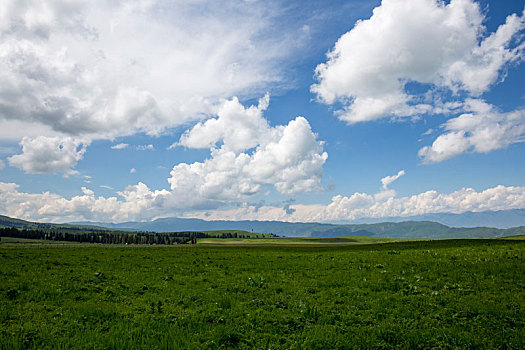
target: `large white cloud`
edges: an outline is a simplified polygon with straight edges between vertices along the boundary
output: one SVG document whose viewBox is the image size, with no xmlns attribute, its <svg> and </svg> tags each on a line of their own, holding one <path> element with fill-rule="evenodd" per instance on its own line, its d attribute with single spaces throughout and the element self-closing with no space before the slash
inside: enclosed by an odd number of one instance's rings
<svg viewBox="0 0 525 350">
<path fill-rule="evenodd" d="M 323 144 L 317 140 L 307 120 L 302 117 L 298 117 L 287 124 L 271 127 L 263 115 L 270 99 L 266 95 L 257 105 L 245 108 L 236 98 L 223 102 L 218 111 L 217 117 L 198 124 L 180 137 L 179 145 L 194 148 L 211 148 L 210 158 L 202 162 L 176 164 L 172 170 L 170 179 L 171 189 L 176 197 L 187 197 L 191 203 L 197 198 L 214 201 L 241 201 L 257 193 L 266 185 L 272 185 L 282 194 L 290 194 L 321 189 L 322 168 L 327 158 L 327 153 L 323 151 Z"/>
<path fill-rule="evenodd" d="M 358 21 L 350 31 L 341 36 L 328 56 L 328 61 L 317 66 L 316 75 L 318 82 L 311 88 L 321 101 L 328 104 L 339 102 L 344 106 L 337 113 L 339 118 L 349 123 L 367 121 L 392 116 L 402 117 L 444 111 L 443 106 L 436 106 L 434 102 L 407 91 L 406 86 L 408 82 L 417 82 L 439 88 L 449 89 L 454 92 L 463 91 L 473 96 L 478 96 L 502 78 L 501 72 L 507 63 L 522 59 L 525 46 L 522 37 L 518 36 L 525 26 L 524 16 L 511 15 L 495 32 L 487 36 L 483 25 L 484 15 L 480 10 L 478 4 L 471 0 L 452 0 L 447 4 L 440 0 L 383 0 L 380 6 L 376 7 L 370 19 Z"/>
<path fill-rule="evenodd" d="M 512 144 L 525 141 L 525 110 L 519 110 L 507 113 L 503 113 L 498 111 L 492 106 L 481 100 L 473 99 L 467 99 L 465 108 L 468 112 L 457 117 L 450 119 L 442 126 L 445 131 L 442 135 L 438 136 L 431 146 L 426 146 L 419 150 L 419 155 L 425 163 L 439 162 L 460 154 L 467 152 L 473 152 L 486 153 L 498 149 L 504 148 Z"/>
<path fill-rule="evenodd" d="M 87 143 L 81 140 L 69 137 L 50 137 L 40 136 L 33 139 L 25 136 L 20 143 L 22 147 L 22 154 L 14 155 L 8 158 L 9 164 L 31 174 L 54 173 L 62 173 L 66 175 L 77 173 L 72 169 L 83 156 L 86 150 Z"/>
<path fill-rule="evenodd" d="M 282 83 L 285 67 L 282 60 L 303 43 L 298 38 L 300 25 L 284 33 L 279 29 L 287 25 L 279 19 L 280 10 L 275 2 L 265 4 L 232 0 L 224 2 L 179 0 L 171 2 L 152 1 L 27 1 L 7 0 L 0 2 L 0 123 L 23 123 L 46 132 L 46 136 L 69 135 L 94 139 L 128 135 L 141 131 L 152 134 L 210 113 L 212 106 L 222 98 L 228 98 L 234 95 L 251 96 L 267 89 L 269 85 Z"/>
</svg>

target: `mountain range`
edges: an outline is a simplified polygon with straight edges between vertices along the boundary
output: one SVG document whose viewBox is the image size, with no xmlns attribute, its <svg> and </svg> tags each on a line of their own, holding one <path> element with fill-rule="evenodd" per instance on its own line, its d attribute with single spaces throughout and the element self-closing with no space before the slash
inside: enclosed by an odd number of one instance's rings
<svg viewBox="0 0 525 350">
<path fill-rule="evenodd" d="M 481 226 L 499 228 L 508 228 L 520 226 L 525 226 L 525 209 L 513 209 L 511 210 L 475 212 L 465 212 L 460 214 L 444 213 L 437 213 L 406 217 L 392 217 L 376 219 L 370 218 L 352 221 L 340 222 L 341 223 L 353 223 L 351 224 L 366 223 L 395 222 L 410 221 L 431 221 L 440 223 L 452 227 L 477 227 Z"/>
<path fill-rule="evenodd" d="M 331 224 L 325 223 L 296 223 L 276 221 L 208 221 L 199 219 L 181 218 L 160 218 L 152 221 L 142 222 L 107 223 L 99 222 L 79 222 L 64 224 L 31 222 L 0 215 L 0 227 L 10 227 L 34 229 L 100 230 L 144 231 L 161 232 L 225 230 L 243 230 L 251 232 L 276 234 L 280 236 L 299 237 L 331 237 L 355 235 L 400 238 L 497 238 L 505 236 L 525 235 L 525 210 L 509 210 L 495 212 L 452 214 L 434 214 L 416 217 L 406 218 L 412 220 L 402 221 L 399 217 L 387 222 Z M 466 227 L 453 227 L 442 222 L 461 224 Z M 486 223 L 494 225 L 498 223 L 500 227 L 491 227 L 481 225 Z M 476 220 L 481 223 L 474 228 Z M 428 218 L 434 219 L 437 221 L 423 220 Z M 509 227 L 514 223 L 516 227 Z"/>
<path fill-rule="evenodd" d="M 402 238 L 462 238 L 473 237 L 486 238 L 525 234 L 525 209 L 474 213 L 452 214 L 432 214 L 421 216 L 405 218 L 389 218 L 387 222 L 372 222 L 335 224 L 321 223 L 295 223 L 276 221 L 226 221 L 222 220 L 208 221 L 199 219 L 177 218 L 162 218 L 146 222 L 126 222 L 117 224 L 109 223 L 80 222 L 75 224 L 104 226 L 112 229 L 149 231 L 164 232 L 177 231 L 232 230 L 243 230 L 261 233 L 273 233 L 281 236 L 302 237 L 330 237 L 350 235 L 360 235 Z"/>
<path fill-rule="evenodd" d="M 355 235 L 400 238 L 499 238 L 499 237 L 525 234 L 525 226 L 504 229 L 485 227 L 475 227 L 465 228 L 451 227 L 436 222 L 424 221 L 387 222 L 371 224 L 334 224 L 312 223 L 294 223 L 274 221 L 208 221 L 197 219 L 169 218 L 163 218 L 148 222 L 127 222 L 119 224 L 112 224 L 96 223 L 97 226 L 105 226 L 112 229 L 125 230 L 153 231 L 158 232 L 187 231 L 234 230 L 243 230 L 261 233 L 273 233 L 280 236 L 297 237 L 331 237 Z"/>
</svg>

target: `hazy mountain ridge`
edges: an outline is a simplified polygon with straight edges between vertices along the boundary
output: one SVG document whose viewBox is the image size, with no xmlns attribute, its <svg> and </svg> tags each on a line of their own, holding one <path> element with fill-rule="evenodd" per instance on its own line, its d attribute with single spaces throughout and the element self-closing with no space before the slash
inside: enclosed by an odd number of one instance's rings
<svg viewBox="0 0 525 350">
<path fill-rule="evenodd" d="M 0 226 L 35 229 L 105 230 L 103 229 L 117 230 L 146 231 L 163 232 L 194 231 L 229 230 L 244 230 L 249 232 L 266 233 L 273 233 L 280 236 L 301 237 L 333 237 L 353 235 L 400 238 L 497 238 L 505 236 L 521 235 L 525 234 L 525 225 L 505 229 L 493 227 L 451 227 L 442 223 L 431 221 L 412 221 L 348 224 L 306 223 L 295 223 L 275 221 L 209 221 L 198 219 L 174 218 L 162 218 L 147 222 L 102 223 L 98 222 L 82 222 L 66 224 L 42 223 L 32 222 L 0 216 Z M 507 211 L 478 213 L 468 213 L 467 217 L 471 219 L 480 213 L 485 217 L 506 217 L 510 216 L 517 218 L 523 216 L 525 222 L 525 210 L 513 210 L 511 214 Z"/>
<path fill-rule="evenodd" d="M 273 233 L 281 236 L 330 237 L 349 235 L 374 236 L 402 238 L 462 238 L 475 237 L 486 238 L 525 234 L 525 209 L 504 211 L 456 214 L 436 214 L 407 218 L 396 218 L 390 222 L 362 223 L 335 224 L 321 223 L 295 223 L 275 221 L 226 221 L 222 220 L 212 221 L 197 219 L 173 218 L 163 218 L 148 222 L 127 222 L 118 224 L 88 223 L 118 229 L 143 230 L 163 232 L 191 230 L 221 230 L 237 229 L 262 233 Z M 492 226 L 483 224 L 475 225 L 474 221 L 479 218 L 482 223 L 493 222 L 502 224 L 507 221 L 507 227 Z M 465 227 L 454 227 L 438 221 L 455 222 Z M 422 220 L 427 217 L 435 218 L 436 220 Z M 514 227 L 509 227 L 508 223 L 516 223 Z"/>
<path fill-rule="evenodd" d="M 522 226 L 525 226 L 525 209 L 513 209 L 509 210 L 476 212 L 465 212 L 460 214 L 446 213 L 435 213 L 416 216 L 404 217 L 392 217 L 377 219 L 373 218 L 369 218 L 346 222 L 341 222 L 341 224 L 368 224 L 386 222 L 421 221 L 431 221 L 440 223 L 452 227 L 491 227 L 503 229 Z"/>
</svg>

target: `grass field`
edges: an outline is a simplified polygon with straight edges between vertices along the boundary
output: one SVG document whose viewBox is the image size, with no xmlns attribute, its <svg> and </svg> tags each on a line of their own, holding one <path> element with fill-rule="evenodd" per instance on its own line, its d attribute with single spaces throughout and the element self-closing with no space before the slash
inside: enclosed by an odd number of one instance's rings
<svg viewBox="0 0 525 350">
<path fill-rule="evenodd" d="M 483 349 L 500 348 L 523 349 L 525 345 L 525 241 L 501 240 L 445 240 L 396 242 L 381 244 L 357 244 L 323 245 L 313 241 L 304 246 L 290 241 L 288 245 L 232 246 L 197 245 L 193 246 L 111 246 L 89 245 L 60 246 L 42 244 L 38 247 L 13 242 L 0 244 L 0 345 L 1 349 L 40 348 L 138 349 L 173 348 L 197 349 L 204 348 L 312 349 L 383 348 L 458 348 Z"/>
<path fill-rule="evenodd" d="M 250 238 L 231 238 L 227 239 L 203 238 L 198 240 L 198 244 L 221 245 L 320 245 L 329 244 L 333 245 L 348 244 L 360 244 L 379 243 L 394 242 L 409 241 L 406 239 L 398 239 L 362 236 L 342 236 L 340 237 L 321 238 L 307 237 L 273 237 L 252 239 Z"/>
</svg>

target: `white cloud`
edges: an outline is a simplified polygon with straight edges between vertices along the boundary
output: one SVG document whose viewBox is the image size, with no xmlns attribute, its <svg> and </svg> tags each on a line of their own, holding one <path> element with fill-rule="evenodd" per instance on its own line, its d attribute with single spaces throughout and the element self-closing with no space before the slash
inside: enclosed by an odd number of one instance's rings
<svg viewBox="0 0 525 350">
<path fill-rule="evenodd" d="M 297 117 L 285 125 L 270 127 L 262 114 L 263 110 L 267 108 L 268 100 L 267 96 L 260 100 L 259 105 L 244 108 L 236 98 L 223 102 L 218 110 L 216 121 L 226 129 L 225 121 L 232 121 L 236 136 L 232 136 L 226 132 L 217 136 L 210 132 L 206 139 L 201 132 L 210 126 L 208 121 L 193 128 L 180 138 L 186 146 L 200 147 L 200 144 L 192 144 L 196 132 L 199 136 L 198 140 L 207 145 L 212 145 L 209 158 L 192 164 L 180 163 L 175 165 L 170 172 L 170 190 L 150 191 L 144 183 L 129 187 L 118 194 L 127 199 L 124 206 L 134 213 L 150 206 L 152 211 L 158 213 L 165 212 L 173 215 L 174 210 L 182 211 L 199 208 L 216 208 L 220 206 L 236 205 L 271 187 L 284 194 L 321 190 L 321 179 L 327 155 L 323 150 L 323 143 L 319 141 L 305 118 Z M 37 173 L 61 171 L 67 173 L 73 173 L 72 168 L 83 155 L 85 148 L 78 149 L 82 143 L 71 138 L 62 139 L 41 137 L 34 140 L 25 137 L 23 144 L 23 154 L 9 158 L 10 164 L 21 167 L 28 172 Z M 129 203 L 135 200 L 139 195 L 141 205 L 139 209 Z M 115 203 L 109 199 L 105 202 L 101 198 L 95 203 Z M 254 135 L 255 139 L 243 138 L 242 135 Z M 115 218 L 126 214 L 114 212 Z M 91 203 L 91 200 L 82 200 L 82 203 Z M 137 169 L 131 168 L 130 173 L 135 173 Z"/>
<path fill-rule="evenodd" d="M 150 150 L 154 150 L 154 146 L 151 144 L 147 144 L 149 145 L 138 145 L 136 148 L 137 150 L 142 151 Z"/>
<path fill-rule="evenodd" d="M 252 97 L 272 87 L 278 88 L 289 85 L 285 77 L 289 63 L 284 62 L 304 45 L 301 25 L 281 20 L 287 11 L 281 3 L 271 2 L 244 4 L 234 0 L 219 3 L 211 0 L 197 1 L 115 1 L 97 0 L 85 2 L 29 1 L 5 0 L 0 3 L 0 134 L 0 140 L 20 141 L 24 137 L 74 137 L 86 140 L 107 139 L 143 132 L 149 135 L 156 135 L 166 130 L 213 114 L 215 107 L 222 99 L 233 96 Z"/>
<path fill-rule="evenodd" d="M 431 213 L 460 213 L 468 211 L 504 210 L 511 209 L 525 208 L 525 187 L 506 187 L 501 185 L 478 192 L 471 188 L 466 188 L 447 194 L 442 194 L 432 190 L 411 196 L 377 201 L 370 195 L 357 193 L 349 197 L 339 196 L 332 197 L 332 201 L 320 215 L 318 220 L 328 221 L 333 220 L 351 220 L 368 217 L 376 218 L 413 216 Z"/>
<path fill-rule="evenodd" d="M 106 185 L 100 185 L 99 187 L 110 190 L 114 190 L 114 188 L 110 186 Z"/>
<path fill-rule="evenodd" d="M 235 94 L 250 95 L 273 84 L 282 84 L 284 68 L 283 60 L 301 45 L 295 34 L 301 31 L 299 27 L 286 33 L 276 30 L 285 25 L 279 18 L 280 9 L 276 3 L 243 5 L 235 2 L 193 1 L 179 1 L 169 4 L 158 1 L 97 1 L 67 3 L 48 1 L 31 2 L 6 0 L 0 6 L 0 121 L 33 123 L 50 128 L 57 134 L 80 135 L 93 139 L 127 135 L 140 131 L 155 135 L 167 127 L 179 125 L 209 112 L 211 107 L 221 98 L 227 98 Z"/>
<path fill-rule="evenodd" d="M 187 198 L 179 198 L 168 190 L 152 191 L 143 183 L 128 187 L 123 191 L 117 193 L 119 197 L 96 197 L 93 191 L 83 187 L 81 195 L 74 196 L 70 199 L 49 192 L 34 194 L 19 192 L 17 184 L 0 182 L 0 213 L 13 217 L 36 220 L 61 221 L 87 220 L 113 222 L 121 222 L 131 220 L 148 220 L 156 217 L 181 215 L 211 220 L 276 220 L 302 222 L 352 220 L 371 217 L 376 218 L 403 217 L 433 213 L 460 213 L 470 211 L 477 212 L 491 210 L 525 209 L 525 187 L 498 186 L 478 192 L 471 188 L 465 188 L 446 194 L 442 194 L 432 190 L 406 197 L 377 199 L 374 195 L 363 193 L 355 193 L 349 196 L 336 195 L 328 205 L 314 204 L 310 205 L 292 204 L 286 207 L 252 205 L 246 204 L 238 208 L 222 210 L 201 210 L 197 207 L 191 208 L 176 203 Z"/>
<path fill-rule="evenodd" d="M 406 89 L 406 83 L 417 82 L 434 87 L 466 92 L 472 96 L 477 96 L 486 91 L 493 84 L 503 79 L 502 70 L 509 63 L 521 59 L 525 45 L 523 38 L 517 35 L 525 28 L 524 16 L 510 15 L 495 33 L 485 36 L 486 31 L 483 25 L 484 16 L 475 2 L 471 0 L 451 0 L 449 4 L 439 0 L 409 0 L 405 1 L 383 0 L 380 6 L 376 7 L 370 19 L 358 21 L 350 31 L 341 36 L 328 56 L 328 61 L 317 66 L 316 75 L 318 82 L 311 88 L 321 101 L 328 104 L 341 103 L 344 107 L 336 112 L 339 118 L 349 123 L 367 121 L 392 116 L 403 117 L 429 113 L 441 113 L 449 111 L 444 105 L 428 104 L 422 96 L 411 95 Z"/>
<path fill-rule="evenodd" d="M 131 175 L 132 174 L 136 172 L 136 169 L 135 168 L 131 168 L 130 171 Z"/>
<path fill-rule="evenodd" d="M 486 153 L 498 149 L 505 148 L 512 144 L 525 141 L 525 110 L 519 110 L 508 113 L 503 113 L 499 112 L 492 106 L 481 100 L 473 99 L 467 99 L 465 109 L 469 112 L 447 121 L 442 127 L 445 131 L 442 135 L 438 136 L 431 146 L 426 146 L 419 150 L 419 155 L 422 159 L 424 163 L 430 163 L 439 162 L 466 152 Z"/>
<path fill-rule="evenodd" d="M 430 135 L 435 131 L 431 128 L 429 129 L 420 136 L 426 136 Z"/>
<path fill-rule="evenodd" d="M 48 126 L 40 123 L 24 121 L 14 120 L 4 120 L 0 116 L 0 140 L 5 141 L 10 141 L 14 143 L 19 142 L 22 138 L 26 136 L 31 138 L 35 138 L 39 136 L 53 137 L 58 135 L 63 136 L 55 131 L 54 131 Z"/>
<path fill-rule="evenodd" d="M 266 138 L 271 137 L 271 131 L 267 121 L 263 116 L 263 112 L 268 107 L 269 101 L 269 96 L 267 93 L 259 102 L 259 106 L 253 106 L 246 108 L 240 103 L 236 97 L 228 101 L 224 101 L 217 111 L 217 118 L 212 118 L 197 124 L 191 129 L 185 132 L 182 136 L 178 144 L 191 148 L 212 148 L 216 146 L 219 141 L 223 142 L 221 149 L 236 152 L 245 150 L 256 146 Z"/>
<path fill-rule="evenodd" d="M 256 194 L 266 185 L 273 185 L 280 193 L 287 194 L 321 189 L 322 167 L 328 156 L 323 150 L 322 142 L 317 141 L 316 136 L 312 131 L 306 118 L 298 117 L 285 125 L 270 127 L 262 112 L 267 108 L 269 96 L 265 96 L 258 105 L 244 108 L 236 98 L 223 102 L 217 113 L 217 117 L 198 124 L 183 135 L 178 144 L 193 148 L 211 147 L 211 157 L 202 162 L 197 162 L 190 164 L 182 163 L 173 167 L 169 181 L 175 197 L 179 198 L 188 197 L 188 202 L 193 203 L 197 200 L 212 203 L 219 201 L 241 201 Z"/>
<path fill-rule="evenodd" d="M 119 150 L 127 148 L 130 145 L 126 143 L 121 143 L 111 146 L 111 149 L 114 149 Z"/>
<path fill-rule="evenodd" d="M 233 209 L 209 211 L 204 212 L 200 211 L 189 212 L 184 216 L 212 220 L 274 220 L 294 222 L 322 222 L 345 221 L 369 218 L 407 217 L 432 213 L 461 213 L 469 211 L 478 212 L 490 210 L 497 210 L 520 209 L 525 208 L 525 187 L 513 187 L 497 186 L 478 192 L 471 188 L 465 188 L 446 194 L 441 194 L 433 190 L 401 198 L 387 197 L 383 198 L 364 193 L 355 193 L 349 196 L 338 195 L 333 197 L 331 202 L 327 205 L 314 204 L 308 205 L 296 204 L 289 207 L 295 211 L 289 214 L 282 207 L 266 206 L 259 207 L 248 205 Z"/>
<path fill-rule="evenodd" d="M 24 172 L 33 174 L 54 173 L 61 173 L 68 175 L 78 173 L 72 168 L 82 159 L 86 149 L 87 143 L 81 140 L 69 137 L 48 137 L 40 136 L 33 139 L 25 136 L 20 143 L 22 147 L 22 154 L 14 155 L 8 158 L 9 165 L 22 169 Z"/>
<path fill-rule="evenodd" d="M 382 184 L 382 190 L 374 195 L 374 200 L 377 201 L 383 201 L 389 198 L 392 198 L 396 196 L 396 191 L 392 189 L 389 189 L 388 186 L 402 176 L 406 174 L 404 170 L 400 170 L 396 175 L 388 176 L 385 177 L 380 180 Z"/>
<path fill-rule="evenodd" d="M 96 197 L 93 191 L 82 186 L 82 194 L 67 199 L 59 195 L 47 192 L 36 194 L 31 194 L 18 191 L 18 185 L 13 183 L 0 183 L 0 212 L 13 217 L 29 219 L 40 219 L 48 221 L 67 221 L 86 220 L 111 222 L 120 221 L 148 219 L 161 212 L 155 204 L 156 198 L 165 195 L 165 191 L 150 191 L 148 187 L 142 183 L 127 188 L 118 194 L 122 199 L 115 197 Z"/>
<path fill-rule="evenodd" d="M 402 176 L 405 175 L 405 171 L 404 170 L 400 170 L 396 175 L 388 176 L 385 177 L 381 179 L 382 186 L 384 190 L 387 190 L 388 186 Z"/>
</svg>

